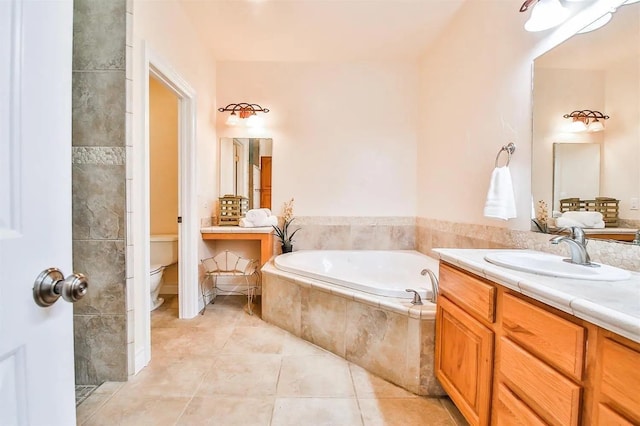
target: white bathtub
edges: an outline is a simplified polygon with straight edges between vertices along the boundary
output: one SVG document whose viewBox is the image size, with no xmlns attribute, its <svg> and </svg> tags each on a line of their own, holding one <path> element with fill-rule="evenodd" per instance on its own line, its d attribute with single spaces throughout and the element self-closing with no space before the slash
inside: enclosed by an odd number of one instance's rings
<svg viewBox="0 0 640 426">
<path fill-rule="evenodd" d="M 405 291 L 410 288 L 418 291 L 423 299 L 429 300 L 432 292 L 429 277 L 420 275 L 423 269 L 430 269 L 438 276 L 438 261 L 416 251 L 341 250 L 309 250 L 284 254 L 276 257 L 274 261 L 276 267 L 281 270 L 376 295 L 398 298 L 413 298 L 412 294 Z"/>
</svg>

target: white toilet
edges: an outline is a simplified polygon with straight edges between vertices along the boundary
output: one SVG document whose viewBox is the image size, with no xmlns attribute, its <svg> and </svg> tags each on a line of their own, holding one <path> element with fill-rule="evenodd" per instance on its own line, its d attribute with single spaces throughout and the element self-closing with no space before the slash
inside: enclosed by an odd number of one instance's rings
<svg viewBox="0 0 640 426">
<path fill-rule="evenodd" d="M 151 311 L 155 310 L 164 303 L 164 298 L 158 298 L 161 287 L 162 278 L 165 268 L 178 262 L 178 234 L 159 234 L 150 236 L 150 285 Z"/>
</svg>

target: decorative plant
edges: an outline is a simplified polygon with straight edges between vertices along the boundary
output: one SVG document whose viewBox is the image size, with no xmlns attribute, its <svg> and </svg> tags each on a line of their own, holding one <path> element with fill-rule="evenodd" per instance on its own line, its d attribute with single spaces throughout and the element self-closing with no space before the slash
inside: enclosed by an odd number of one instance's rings
<svg viewBox="0 0 640 426">
<path fill-rule="evenodd" d="M 284 203 L 283 210 L 283 223 L 282 227 L 272 225 L 275 231 L 276 235 L 279 239 L 283 247 L 283 252 L 287 251 L 291 251 L 291 247 L 293 240 L 294 235 L 300 230 L 300 227 L 290 232 L 289 228 L 292 222 L 295 218 L 293 216 L 293 208 L 294 198 Z"/>
<path fill-rule="evenodd" d="M 549 233 L 548 222 L 548 211 L 546 202 L 540 199 L 537 204 L 536 218 L 531 220 L 536 226 L 540 232 L 545 233 Z"/>
</svg>

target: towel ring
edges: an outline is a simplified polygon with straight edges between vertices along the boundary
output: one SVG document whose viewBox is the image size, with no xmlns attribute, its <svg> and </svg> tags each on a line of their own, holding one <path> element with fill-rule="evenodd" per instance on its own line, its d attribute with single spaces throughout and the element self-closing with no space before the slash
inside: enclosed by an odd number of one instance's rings
<svg viewBox="0 0 640 426">
<path fill-rule="evenodd" d="M 502 152 L 507 152 L 507 160 L 505 166 L 509 166 L 512 154 L 515 152 L 516 148 L 515 144 L 511 142 L 511 143 L 508 144 L 504 146 L 502 146 L 497 155 L 495 161 L 495 166 L 497 169 L 499 159 Z"/>
</svg>

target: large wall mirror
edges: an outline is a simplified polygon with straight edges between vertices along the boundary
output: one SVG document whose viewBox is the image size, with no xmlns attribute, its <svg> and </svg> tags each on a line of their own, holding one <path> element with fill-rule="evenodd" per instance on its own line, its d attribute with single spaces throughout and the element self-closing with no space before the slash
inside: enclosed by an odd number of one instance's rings
<svg viewBox="0 0 640 426">
<path fill-rule="evenodd" d="M 249 199 L 249 209 L 258 208 L 271 208 L 272 154 L 272 139 L 258 138 L 221 138 L 219 148 L 220 167 L 219 186 L 219 196 L 228 195 L 243 196 Z"/>
<path fill-rule="evenodd" d="M 618 201 L 618 227 L 607 227 L 607 238 L 632 241 L 634 229 L 640 228 L 639 198 L 640 194 L 640 2 L 619 6 L 609 23 L 593 32 L 579 33 L 534 60 L 533 97 L 532 188 L 534 201 L 544 200 L 549 207 L 549 214 L 560 211 L 560 200 L 575 198 L 590 200 L 610 198 Z M 577 130 L 573 119 L 563 117 L 582 110 L 598 111 L 608 116 L 601 131 Z"/>
</svg>

